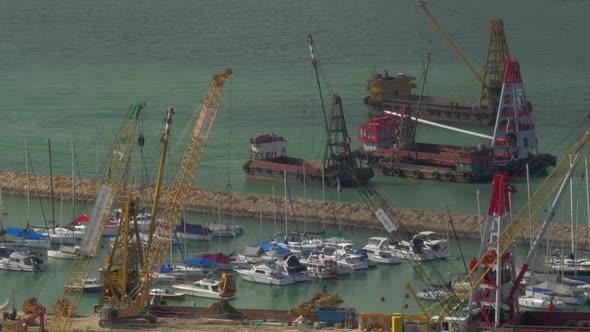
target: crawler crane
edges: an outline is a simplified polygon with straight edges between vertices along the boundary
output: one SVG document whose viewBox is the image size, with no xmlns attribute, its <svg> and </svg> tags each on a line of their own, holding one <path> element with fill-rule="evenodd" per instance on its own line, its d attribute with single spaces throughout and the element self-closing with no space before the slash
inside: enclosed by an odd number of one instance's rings
<svg viewBox="0 0 590 332">
<path fill-rule="evenodd" d="M 53 307 L 55 318 L 51 331 L 69 331 L 83 292 L 83 283 L 89 276 L 89 271 L 96 255 L 109 216 L 116 198 L 122 188 L 123 181 L 129 164 L 137 126 L 139 122 L 139 115 L 146 107 L 146 103 L 135 103 L 130 109 L 110 149 L 110 155 L 107 160 L 99 192 L 86 230 L 75 259 L 62 296 L 56 301 Z"/>
<path fill-rule="evenodd" d="M 156 281 L 159 273 L 159 269 L 169 249 L 176 227 L 181 219 L 184 206 L 190 193 L 195 176 L 206 146 L 207 141 L 220 106 L 225 81 L 233 71 L 231 69 L 227 69 L 214 75 L 208 91 L 198 110 L 195 123 L 173 184 L 170 188 L 164 209 L 149 241 L 149 245 L 143 258 L 143 262 L 137 285 L 132 289 L 127 289 L 127 294 L 123 294 L 125 301 L 113 302 L 112 304 L 103 306 L 100 312 L 100 326 L 114 326 L 121 322 L 126 324 L 136 321 L 153 323 L 155 318 L 148 313 L 148 302 L 150 289 Z M 157 217 L 155 213 L 152 216 L 152 224 L 156 223 Z M 163 172 L 159 172 L 159 183 Z"/>
</svg>

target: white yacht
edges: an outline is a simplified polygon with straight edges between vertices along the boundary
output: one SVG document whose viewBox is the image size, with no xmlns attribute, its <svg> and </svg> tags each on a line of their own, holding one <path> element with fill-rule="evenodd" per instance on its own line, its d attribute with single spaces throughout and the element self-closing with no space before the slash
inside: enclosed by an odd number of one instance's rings
<svg viewBox="0 0 590 332">
<path fill-rule="evenodd" d="M 234 282 L 229 273 L 224 273 L 220 280 L 213 278 L 207 278 L 196 281 L 191 284 L 175 284 L 170 287 L 181 290 L 184 294 L 197 297 L 203 297 L 207 298 L 227 300 L 236 298 L 235 282 Z"/>
<path fill-rule="evenodd" d="M 543 298 L 535 296 L 518 296 L 518 302 L 521 307 L 523 307 L 546 310 L 551 302 L 550 299 Z M 565 310 L 566 304 L 562 301 L 553 299 L 553 308 L 560 310 Z"/>
<path fill-rule="evenodd" d="M 52 244 L 77 244 L 84 236 L 85 226 L 74 226 L 73 228 L 59 227 L 44 229 L 36 229 L 36 231 L 40 233 L 49 237 Z"/>
<path fill-rule="evenodd" d="M 281 269 L 278 267 L 270 266 L 266 264 L 260 264 L 255 266 L 248 270 L 235 270 L 244 280 L 258 283 L 276 285 L 287 285 L 294 284 L 295 282 L 294 278 L 291 276 L 283 274 Z"/>
<path fill-rule="evenodd" d="M 9 254 L 7 257 L 5 256 L 0 257 L 0 269 L 3 270 L 21 271 L 32 272 L 41 272 L 45 270 L 45 266 L 42 260 L 38 257 L 36 255 L 25 252 L 16 251 Z"/>
<path fill-rule="evenodd" d="M 375 250 L 369 249 L 365 249 L 368 259 L 373 262 L 381 264 L 395 265 L 401 263 L 401 259 L 398 257 L 393 256 L 391 252 L 389 251 Z"/>
<path fill-rule="evenodd" d="M 555 301 L 562 301 L 566 304 L 573 305 L 581 305 L 587 303 L 587 298 L 584 289 L 546 281 L 538 284 L 533 287 L 528 287 L 526 290 L 526 295 L 549 300 L 553 299 Z"/>
</svg>

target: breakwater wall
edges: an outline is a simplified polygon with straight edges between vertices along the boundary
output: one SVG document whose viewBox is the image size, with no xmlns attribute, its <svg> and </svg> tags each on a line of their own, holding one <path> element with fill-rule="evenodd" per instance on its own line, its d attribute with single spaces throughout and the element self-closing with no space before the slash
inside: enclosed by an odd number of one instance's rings
<svg viewBox="0 0 590 332">
<path fill-rule="evenodd" d="M 222 214 L 256 218 L 261 218 L 268 222 L 273 222 L 275 213 L 282 215 L 284 199 L 261 194 L 215 191 L 193 188 L 185 205 L 187 210 L 207 214 L 217 214 L 220 210 Z M 343 228 L 352 227 L 382 229 L 380 225 L 366 205 L 362 203 L 341 202 L 294 198 L 293 203 L 299 221 L 306 217 L 308 222 L 319 223 L 323 221 L 333 224 L 342 223 Z M 448 224 L 448 213 L 444 211 L 402 208 L 392 208 L 407 229 L 414 232 L 429 230 L 446 235 Z M 454 228 L 459 237 L 476 239 L 481 237 L 480 230 L 485 220 L 474 214 L 458 212 L 451 212 Z M 25 195 L 27 191 L 27 179 L 25 173 L 0 170 L 0 182 L 3 192 L 15 195 Z M 97 194 L 100 182 L 87 178 L 75 178 L 75 197 L 79 200 L 93 201 Z M 30 196 L 51 197 L 51 179 L 50 175 L 37 174 L 29 176 Z M 148 207 L 151 203 L 154 188 L 150 186 L 145 187 L 138 184 L 127 184 L 118 198 L 135 197 L 139 199 Z M 55 197 L 63 196 L 72 197 L 72 178 L 63 176 L 53 176 L 53 191 Z M 561 241 L 562 233 L 569 240 L 570 226 L 554 221 L 548 232 L 550 241 Z M 588 226 L 579 224 L 575 231 L 578 248 L 588 248 Z M 162 208 L 169 199 L 169 187 L 163 187 L 160 202 Z M 530 234 L 527 229 L 525 234 Z"/>
</svg>

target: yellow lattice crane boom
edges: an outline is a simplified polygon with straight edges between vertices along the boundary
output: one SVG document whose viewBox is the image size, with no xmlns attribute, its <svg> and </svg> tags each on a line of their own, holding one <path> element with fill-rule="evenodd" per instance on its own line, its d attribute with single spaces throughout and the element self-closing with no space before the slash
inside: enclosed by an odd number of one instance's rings
<svg viewBox="0 0 590 332">
<path fill-rule="evenodd" d="M 482 84 L 480 94 L 479 106 L 481 107 L 484 100 L 488 101 L 490 107 L 494 107 L 497 105 L 500 98 L 502 83 L 504 80 L 504 64 L 510 57 L 502 19 L 493 19 L 490 24 L 490 35 L 484 68 L 483 81 L 487 84 Z"/>
<path fill-rule="evenodd" d="M 104 279 L 104 285 L 100 304 L 104 307 L 126 307 L 135 308 L 134 297 L 130 295 L 139 287 L 141 269 L 143 265 L 143 242 L 137 221 L 138 212 L 136 206 L 136 197 L 126 197 L 122 205 L 121 221 L 112 247 L 111 254 L 106 257 L 104 267 L 99 269 Z M 167 111 L 164 132 L 161 138 L 162 148 L 158 173 L 153 200 L 155 208 L 159 200 L 170 132 L 174 111 L 170 106 Z M 152 222 L 149 229 L 153 229 L 156 223 Z M 140 314 L 141 310 L 135 310 Z M 152 215 L 156 215 L 155 210 Z"/>
<path fill-rule="evenodd" d="M 483 78 L 479 74 L 463 54 L 458 47 L 430 12 L 426 6 L 423 0 L 417 0 L 418 5 L 424 12 L 430 21 L 434 24 L 438 31 L 442 34 L 445 39 L 472 73 L 478 80 L 485 87 L 485 82 Z"/>
<path fill-rule="evenodd" d="M 61 298 L 53 305 L 55 318 L 51 331 L 70 331 L 71 318 L 75 315 L 83 290 L 83 281 L 89 277 L 88 271 L 93 262 L 100 244 L 100 241 L 117 195 L 121 189 L 129 163 L 140 113 L 146 108 L 146 104 L 139 102 L 131 107 L 109 151 L 110 155 L 107 160 L 98 196 L 83 238 L 79 248 Z"/>
<path fill-rule="evenodd" d="M 479 103 L 480 109 L 487 100 L 488 107 L 495 108 L 499 99 L 504 70 L 504 64 L 509 58 L 509 53 L 502 19 L 492 19 L 490 25 L 490 37 L 486 54 L 486 58 L 484 66 L 483 76 L 482 77 L 471 64 L 452 39 L 430 12 L 423 0 L 417 0 L 418 6 L 423 10 L 427 17 L 434 25 L 455 52 L 470 71 L 481 84 Z"/>
<path fill-rule="evenodd" d="M 106 326 L 115 324 L 127 319 L 146 318 L 152 323 L 152 317 L 146 311 L 150 290 L 156 281 L 159 273 L 159 268 L 163 263 L 171 244 L 177 226 L 182 216 L 183 210 L 189 195 L 213 125 L 220 106 L 225 82 L 232 72 L 232 69 L 226 69 L 214 75 L 207 94 L 198 109 L 194 126 L 188 141 L 173 184 L 168 191 L 165 207 L 159 219 L 155 214 L 152 214 L 152 225 L 158 222 L 149 241 L 150 245 L 146 248 L 138 287 L 130 292 L 128 296 L 133 299 L 131 305 L 105 307 L 101 313 L 101 325 Z"/>
</svg>

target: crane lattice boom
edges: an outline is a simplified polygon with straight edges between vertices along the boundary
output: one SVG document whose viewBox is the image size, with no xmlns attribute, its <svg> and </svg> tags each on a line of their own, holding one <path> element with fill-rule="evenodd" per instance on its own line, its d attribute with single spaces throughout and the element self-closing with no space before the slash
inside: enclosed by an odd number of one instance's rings
<svg viewBox="0 0 590 332">
<path fill-rule="evenodd" d="M 62 296 L 54 305 L 54 313 L 55 317 L 53 331 L 69 331 L 73 317 L 79 304 L 83 289 L 83 281 L 88 278 L 88 270 L 96 255 L 104 230 L 115 200 L 122 186 L 129 163 L 140 112 L 146 108 L 146 103 L 135 103 L 130 109 L 112 145 L 101 183 L 101 187 L 86 230 L 78 251 L 78 255 L 74 262 Z"/>
<path fill-rule="evenodd" d="M 147 303 L 150 289 L 157 279 L 160 270 L 154 267 L 161 266 L 169 248 L 177 225 L 181 219 L 184 207 L 189 195 L 198 168 L 206 146 L 207 141 L 221 103 L 224 85 L 225 81 L 233 71 L 229 68 L 214 75 L 207 94 L 200 106 L 194 127 L 181 160 L 179 169 L 175 177 L 174 183 L 168 194 L 168 198 L 159 223 L 156 227 L 154 234 L 151 240 L 152 245 L 147 249 L 142 269 L 141 282 L 142 288 L 138 293 L 136 303 L 143 306 Z M 152 219 L 154 223 L 157 217 L 153 215 Z"/>
</svg>

